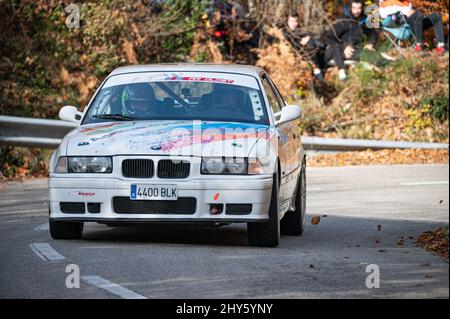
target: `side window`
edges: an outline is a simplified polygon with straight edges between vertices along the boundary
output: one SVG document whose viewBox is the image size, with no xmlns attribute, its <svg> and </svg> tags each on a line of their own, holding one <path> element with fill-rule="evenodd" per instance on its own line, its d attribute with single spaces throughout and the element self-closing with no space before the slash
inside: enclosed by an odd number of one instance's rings
<svg viewBox="0 0 450 319">
<path fill-rule="evenodd" d="M 274 113 L 276 113 L 280 111 L 281 109 L 279 102 L 279 101 L 268 80 L 266 76 L 263 76 L 262 79 L 262 83 L 270 105 Z"/>
<path fill-rule="evenodd" d="M 284 107 L 286 104 L 283 98 L 275 84 L 269 77 L 268 79 L 272 85 L 272 86 L 274 89 L 276 96 L 277 94 L 278 99 L 280 102 L 282 107 Z"/>
</svg>

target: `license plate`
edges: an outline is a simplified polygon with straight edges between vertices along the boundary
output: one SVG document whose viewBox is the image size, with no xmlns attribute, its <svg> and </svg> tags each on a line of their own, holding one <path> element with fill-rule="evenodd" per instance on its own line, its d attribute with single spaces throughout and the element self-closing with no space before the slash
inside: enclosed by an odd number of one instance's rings
<svg viewBox="0 0 450 319">
<path fill-rule="evenodd" d="M 131 186 L 130 199 L 133 200 L 177 200 L 177 190 L 176 185 L 148 185 L 132 184 Z"/>
</svg>

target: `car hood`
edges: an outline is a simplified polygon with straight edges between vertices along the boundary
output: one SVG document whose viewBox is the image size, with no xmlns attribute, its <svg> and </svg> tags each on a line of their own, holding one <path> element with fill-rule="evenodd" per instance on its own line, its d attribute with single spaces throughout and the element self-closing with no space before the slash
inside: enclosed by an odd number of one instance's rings
<svg viewBox="0 0 450 319">
<path fill-rule="evenodd" d="M 133 122 L 115 122 L 91 124 L 82 126 L 72 132 L 67 140 L 67 155 L 98 156 L 104 155 L 108 156 L 121 155 L 166 155 L 189 156 L 227 156 L 246 157 L 260 138 L 269 138 L 270 126 L 244 123 L 189 121 L 135 121 Z"/>
</svg>

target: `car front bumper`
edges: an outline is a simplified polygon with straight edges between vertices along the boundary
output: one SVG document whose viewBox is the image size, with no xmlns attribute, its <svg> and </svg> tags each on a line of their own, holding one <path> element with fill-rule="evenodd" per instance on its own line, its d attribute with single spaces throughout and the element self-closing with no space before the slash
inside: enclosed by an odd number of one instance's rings
<svg viewBox="0 0 450 319">
<path fill-rule="evenodd" d="M 86 221 L 110 223 L 158 222 L 158 221 L 181 222 L 262 222 L 268 220 L 268 211 L 270 203 L 273 176 L 265 175 L 263 176 L 246 176 L 218 179 L 193 179 L 186 181 L 158 181 L 122 180 L 118 178 L 98 178 L 94 179 L 65 177 L 53 177 L 49 178 L 50 202 L 50 219 L 54 220 L 77 221 Z M 162 213 L 124 213 L 116 212 L 113 202 L 114 197 L 130 198 L 131 184 L 168 185 L 166 184 L 176 185 L 178 190 L 178 198 L 195 198 L 195 212 L 184 214 L 177 208 L 178 212 L 174 215 L 169 212 Z M 59 203 L 84 203 L 86 208 L 88 203 L 100 204 L 100 211 L 93 213 L 85 209 L 84 213 L 63 212 Z M 247 205 L 251 204 L 251 211 L 244 214 L 228 214 L 228 204 L 236 205 L 241 204 Z M 224 210 L 221 214 L 211 214 L 211 205 L 223 204 Z"/>
</svg>

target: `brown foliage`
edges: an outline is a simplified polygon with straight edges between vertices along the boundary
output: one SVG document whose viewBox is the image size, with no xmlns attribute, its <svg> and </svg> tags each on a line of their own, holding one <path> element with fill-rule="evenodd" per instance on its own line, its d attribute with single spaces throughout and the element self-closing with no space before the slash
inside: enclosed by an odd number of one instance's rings
<svg viewBox="0 0 450 319">
<path fill-rule="evenodd" d="M 448 236 L 449 232 L 448 228 L 442 228 L 442 227 L 432 231 L 428 231 L 421 234 L 417 240 L 417 245 L 427 250 L 437 254 L 443 257 L 448 261 L 449 257 L 449 240 Z"/>
<path fill-rule="evenodd" d="M 296 91 L 300 88 L 302 89 L 309 88 L 312 80 L 311 73 L 308 63 L 301 58 L 292 48 L 292 47 L 283 35 L 282 31 L 277 28 L 270 28 L 265 31 L 277 40 L 273 43 L 262 49 L 256 49 L 257 54 L 259 59 L 256 65 L 262 67 L 268 72 L 282 94 L 286 97 L 296 95 Z"/>
</svg>

